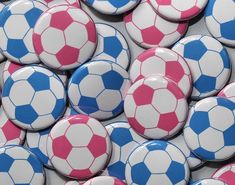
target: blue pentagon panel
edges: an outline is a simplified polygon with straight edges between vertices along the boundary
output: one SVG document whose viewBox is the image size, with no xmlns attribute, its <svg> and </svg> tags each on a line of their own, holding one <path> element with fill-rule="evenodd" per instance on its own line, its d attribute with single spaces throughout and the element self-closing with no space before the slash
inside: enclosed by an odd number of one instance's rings
<svg viewBox="0 0 235 185">
<path fill-rule="evenodd" d="M 0 159 L 1 163 L 0 168 L 0 172 L 8 172 L 10 169 L 14 161 L 14 159 L 8 155 L 4 153 L 0 153 Z"/>
<path fill-rule="evenodd" d="M 34 89 L 35 91 L 39 91 L 46 90 L 50 89 L 50 82 L 49 78 L 50 78 L 49 76 L 40 72 L 36 72 L 32 74 L 28 79 L 28 81 Z M 40 81 L 41 83 L 38 82 Z"/>
<path fill-rule="evenodd" d="M 231 62 L 227 51 L 225 47 L 217 40 L 212 37 L 208 36 L 200 35 L 193 35 L 186 37 L 179 41 L 172 49 L 184 57 L 189 67 L 192 74 L 193 86 L 191 97 L 192 99 L 197 100 L 207 97 L 215 95 L 225 86 L 228 81 L 230 77 L 231 71 Z"/>
<path fill-rule="evenodd" d="M 53 110 L 52 110 L 51 114 L 54 118 L 54 120 L 58 120 L 61 116 L 65 109 L 66 105 L 65 96 L 64 98 L 58 99 L 57 98 L 56 103 Z"/>
<path fill-rule="evenodd" d="M 205 11 L 205 19 L 206 25 L 210 33 L 217 39 L 224 44 L 231 46 L 235 46 L 235 32 L 233 31 L 235 28 L 235 22 L 234 18 L 235 14 L 235 4 L 234 0 L 227 0 L 225 4 L 223 0 L 210 0 L 207 7 Z"/>
<path fill-rule="evenodd" d="M 37 21 L 38 17 L 40 17 L 40 16 L 43 12 L 42 10 L 35 8 L 32 9 L 25 13 L 25 16 L 28 23 L 31 28 L 33 28 L 35 25 Z"/>
<path fill-rule="evenodd" d="M 13 79 L 10 77 L 12 76 L 8 77 L 8 78 L 5 83 L 4 87 L 2 91 L 2 97 L 8 97 L 10 93 L 10 91 L 14 83 Z"/>
<path fill-rule="evenodd" d="M 183 164 L 173 161 L 172 161 L 166 173 L 168 177 L 172 183 L 172 184 L 176 184 L 182 181 L 182 179 L 186 178 L 185 177 L 185 171 L 184 166 L 181 165 Z"/>
<path fill-rule="evenodd" d="M 81 111 L 85 112 L 89 114 L 93 113 L 99 110 L 99 108 L 97 104 L 96 98 L 86 97 L 87 96 L 82 96 L 79 101 L 78 105 L 81 110 Z"/>
<path fill-rule="evenodd" d="M 44 185 L 45 181 L 45 176 L 43 167 L 41 163 L 36 156 L 26 149 L 20 146 L 14 145 L 10 145 L 0 148 L 0 161 L 1 184 L 6 185 Z M 9 176 L 11 180 L 11 184 L 9 184 Z M 5 169 L 2 168 L 3 165 Z M 19 175 L 19 174 L 23 174 L 24 175 Z"/>
<path fill-rule="evenodd" d="M 38 118 L 38 114 L 36 112 L 30 104 L 27 105 L 17 106 L 15 112 L 15 117 L 17 121 L 22 122 L 29 125 L 33 122 Z"/>
<path fill-rule="evenodd" d="M 235 136 L 233 136 L 235 132 L 235 125 L 232 125 L 232 126 L 225 130 L 223 134 L 224 136 L 224 144 L 227 146 L 234 146 L 235 144 L 235 140 L 230 139 L 234 137 Z"/>
<path fill-rule="evenodd" d="M 131 61 L 130 58 L 130 50 L 127 42 L 124 36 L 115 28 L 107 24 L 100 23 L 96 23 L 96 28 L 98 36 L 98 43 L 92 59 L 93 60 L 108 60 L 114 62 L 118 64 L 125 69 L 127 69 L 128 68 Z"/>
<path fill-rule="evenodd" d="M 0 25 L 3 29 L 4 27 L 4 26 L 9 17 L 12 15 L 11 11 L 9 10 L 9 6 L 6 6 L 6 8 L 5 6 L 1 12 L 0 17 L 1 17 L 0 21 Z"/>
<path fill-rule="evenodd" d="M 111 134 L 110 136 L 111 140 L 120 146 L 123 146 L 133 140 L 132 136 L 129 130 L 125 128 L 116 128 L 118 129 L 114 129 L 114 130 Z"/>
<path fill-rule="evenodd" d="M 6 40 L 6 42 L 1 42 L 0 47 L 4 55 L 9 59 L 13 61 L 18 63 L 27 64 L 38 63 L 39 59 L 34 50 L 32 40 L 33 28 L 40 15 L 48 8 L 40 2 L 29 0 L 20 0 L 18 1 L 14 1 L 3 8 L 3 9 L 0 15 L 0 38 Z"/>
<path fill-rule="evenodd" d="M 114 58 L 118 57 L 118 56 L 121 52 L 123 48 L 122 47 L 121 43 L 120 42 L 117 38 L 113 36 L 114 37 L 108 37 L 104 38 L 104 52 L 108 54 L 109 55 L 113 56 Z M 109 47 L 112 46 L 114 47 Z"/>
<path fill-rule="evenodd" d="M 8 78 L 4 86 L 3 93 L 2 104 L 7 115 L 15 124 L 24 129 L 35 130 L 33 131 L 44 129 L 50 126 L 56 122 L 64 113 L 66 106 L 66 94 L 64 86 L 60 79 L 54 73 L 47 69 L 42 67 L 34 66 L 27 66 L 18 70 L 12 74 L 11 78 Z"/>
<path fill-rule="evenodd" d="M 91 61 L 85 64 L 74 72 L 71 77 L 68 86 L 68 95 L 70 102 L 72 106 L 77 112 L 91 116 L 98 119 L 103 120 L 116 116 L 123 111 L 123 106 L 124 98 L 130 85 L 129 75 L 126 70 L 119 65 L 113 62 L 105 60 Z"/>
<path fill-rule="evenodd" d="M 36 157 L 35 155 L 30 155 L 27 160 L 31 165 L 35 173 L 39 173 L 43 172 L 43 167 L 41 163 Z"/>
<path fill-rule="evenodd" d="M 47 155 L 47 154 L 46 150 L 47 138 L 51 130 L 51 127 L 48 127 L 50 128 L 37 132 L 27 132 L 26 138 L 28 148 L 29 148 L 31 152 L 35 154 L 43 164 L 44 165 L 51 168 L 52 166 Z"/>
<path fill-rule="evenodd" d="M 195 155 L 202 159 L 206 161 L 221 161 L 226 160 L 234 155 L 235 139 L 235 134 L 234 136 L 235 128 L 235 114 L 234 112 L 235 108 L 235 104 L 231 101 L 227 99 L 219 97 L 211 97 L 198 101 L 190 111 L 189 117 L 185 126 L 184 131 L 184 137 L 186 142 L 188 146 Z"/>
<path fill-rule="evenodd" d="M 224 67 L 230 69 L 231 68 L 231 64 L 227 50 L 224 48 L 223 48 L 220 53 L 221 58 L 222 56 Z"/>
<path fill-rule="evenodd" d="M 233 40 L 235 40 L 235 36 L 234 31 L 230 28 L 235 28 L 235 21 L 230 21 L 232 22 L 223 23 L 221 24 L 221 28 L 220 32 L 221 30 L 221 35 L 228 39 Z"/>
<path fill-rule="evenodd" d="M 124 78 L 123 80 L 123 76 L 121 76 L 121 74 L 115 71 L 110 71 L 102 75 L 103 83 L 106 89 L 116 90 L 120 90 L 123 84 Z"/>
<path fill-rule="evenodd" d="M 196 133 L 199 134 L 203 132 L 205 130 L 210 127 L 210 123 L 208 115 L 208 112 L 201 111 L 197 111 L 194 113 L 193 114 L 190 119 L 189 125 L 192 130 Z M 203 123 L 204 124 L 199 124 L 199 123 Z"/>
<path fill-rule="evenodd" d="M 196 60 L 194 61 L 199 61 L 203 55 L 207 52 L 207 49 L 203 43 L 199 40 L 194 40 L 190 42 L 185 44 L 184 47 L 185 47 L 184 51 L 184 55 L 182 55 L 186 58 Z M 196 51 L 198 52 L 195 52 Z"/>
<path fill-rule="evenodd" d="M 196 89 L 201 93 L 205 93 L 210 92 L 215 90 L 216 84 L 216 77 L 212 77 L 204 75 L 202 75 L 199 77 L 200 78 L 196 80 L 193 85 L 194 85 L 195 89 Z"/>
<path fill-rule="evenodd" d="M 134 8 L 139 2 L 139 0 L 123 0 L 119 1 L 115 0 L 84 0 L 82 1 L 89 5 L 93 8 L 101 13 L 105 14 L 116 15 L 124 13 Z"/>
<path fill-rule="evenodd" d="M 82 66 L 78 68 L 73 74 L 73 76 L 75 77 L 71 78 L 70 83 L 79 84 L 83 78 L 85 78 L 89 73 L 88 68 L 84 66 Z"/>
<path fill-rule="evenodd" d="M 137 164 L 133 166 L 132 167 L 132 171 L 131 171 L 133 182 L 133 183 L 140 184 L 147 184 L 148 181 L 151 175 L 151 173 L 148 168 L 145 164 L 145 163 L 142 162 Z M 140 174 L 142 175 L 139 175 Z"/>
<path fill-rule="evenodd" d="M 125 175 L 127 184 L 152 184 L 152 182 L 157 182 L 157 180 L 153 181 L 154 180 L 150 178 L 155 176 L 156 174 L 155 179 L 159 179 L 159 183 L 160 182 L 171 185 L 176 184 L 186 184 L 189 179 L 189 167 L 186 159 L 183 153 L 175 146 L 166 141 L 154 140 L 146 142 L 135 149 L 131 154 L 128 159 L 125 170 Z M 163 160 L 165 162 L 159 162 Z"/>
<path fill-rule="evenodd" d="M 28 50 L 26 47 L 26 46 L 23 40 L 21 39 L 8 39 L 7 50 L 9 54 L 17 58 L 21 58 L 28 54 L 29 51 Z"/>
<path fill-rule="evenodd" d="M 125 178 L 125 166 L 126 164 L 120 161 L 117 162 L 107 167 L 108 173 L 111 177 L 112 176 L 119 178 L 118 179 L 124 180 Z"/>
</svg>

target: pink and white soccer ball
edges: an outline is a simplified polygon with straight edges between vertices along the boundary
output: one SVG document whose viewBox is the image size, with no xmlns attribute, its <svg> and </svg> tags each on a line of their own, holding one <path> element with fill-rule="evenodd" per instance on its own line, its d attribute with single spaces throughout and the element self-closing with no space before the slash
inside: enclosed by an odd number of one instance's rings
<svg viewBox="0 0 235 185">
<path fill-rule="evenodd" d="M 188 25 L 187 23 L 183 22 L 177 23 L 179 22 L 171 22 L 166 20 L 162 18 L 157 14 L 156 13 L 151 6 L 148 0 L 142 0 L 140 4 L 134 10 L 124 17 L 124 21 L 126 26 L 127 31 L 131 38 L 139 45 L 145 48 L 149 48 L 159 46 L 163 47 L 167 47 L 173 44 L 186 32 Z"/>
<path fill-rule="evenodd" d="M 203 10 L 206 5 L 208 1 L 209 0 L 187 0 L 187 2 L 178 0 L 149 0 L 150 3 L 156 11 L 158 13 L 162 16 L 168 19 L 175 21 L 180 21 L 187 20 L 191 19 L 197 15 Z"/>
<path fill-rule="evenodd" d="M 122 181 L 114 177 L 110 176 L 98 176 L 100 177 L 95 177 L 89 180 L 82 185 L 125 185 L 127 184 Z"/>
<path fill-rule="evenodd" d="M 23 144 L 25 136 L 25 131 L 18 127 L 12 122 L 9 120 L 4 111 L 2 107 L 0 109 L 0 147 L 7 145 L 19 145 Z"/>
<path fill-rule="evenodd" d="M 86 12 L 81 9 L 76 8 L 71 6 L 62 5 L 60 6 L 52 7 L 52 8 L 43 13 L 44 14 L 40 17 L 35 26 L 33 36 L 34 45 L 36 52 L 43 63 L 52 68 L 63 70 L 73 69 L 77 67 L 88 60 L 92 55 L 95 49 L 97 41 L 96 29 L 93 21 Z"/>
<path fill-rule="evenodd" d="M 50 8 L 54 6 L 63 5 L 70 5 L 75 7 L 80 8 L 80 1 L 78 0 L 36 0 L 42 2 L 44 4 L 48 7 Z"/>
<path fill-rule="evenodd" d="M 130 78 L 132 82 L 133 83 L 145 77 L 147 77 L 151 75 L 162 75 L 167 77 L 174 81 L 179 87 L 185 95 L 186 96 L 188 97 L 191 91 L 192 87 L 192 78 L 190 70 L 185 60 L 180 55 L 175 52 L 171 50 L 166 48 L 162 48 L 158 47 L 159 48 L 152 48 L 141 53 L 134 61 L 130 69 Z"/>
<path fill-rule="evenodd" d="M 47 143 L 47 150 L 49 158 L 55 169 L 64 175 L 76 179 L 81 180 L 89 178 L 93 176 L 102 170 L 105 166 L 110 157 L 111 151 L 111 145 L 109 136 L 106 130 L 100 122 L 88 116 L 82 115 L 75 115 L 63 119 L 58 122 L 52 129 L 49 135 Z"/>
<path fill-rule="evenodd" d="M 182 92 L 174 82 L 162 76 L 150 76 L 140 80 L 133 84 L 129 90 L 126 96 L 124 104 L 124 110 L 129 123 L 135 131 L 147 138 L 156 139 L 168 138 L 176 134 L 183 126 L 185 122 L 188 112 L 188 106 L 186 98 Z"/>
</svg>

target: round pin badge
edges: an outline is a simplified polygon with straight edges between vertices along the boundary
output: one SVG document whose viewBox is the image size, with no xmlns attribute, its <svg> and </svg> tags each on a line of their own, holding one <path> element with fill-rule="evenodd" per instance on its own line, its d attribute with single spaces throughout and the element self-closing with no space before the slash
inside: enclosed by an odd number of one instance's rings
<svg viewBox="0 0 235 185">
<path fill-rule="evenodd" d="M 125 173 L 127 184 L 140 184 L 151 185 L 157 182 L 161 182 L 161 184 L 168 185 L 172 185 L 179 184 L 186 185 L 188 181 L 189 177 L 189 169 L 187 161 L 183 154 L 178 148 L 171 144 L 165 141 L 158 140 L 154 140 L 146 143 L 135 149 L 129 157 L 125 169 Z"/>
<path fill-rule="evenodd" d="M 205 11 L 205 19 L 206 25 L 210 33 L 217 39 L 224 44 L 234 47 L 235 45 L 235 34 L 233 30 L 235 29 L 235 19 L 234 21 L 235 13 L 235 2 L 232 0 L 226 0 L 226 4 L 224 0 L 210 0 Z"/>
<path fill-rule="evenodd" d="M 233 134 L 235 131 L 235 112 L 234 114 L 235 104 L 227 99 L 219 97 L 210 97 L 212 98 L 207 98 L 200 101 L 191 109 L 187 122 L 184 129 L 184 134 L 185 140 L 187 144 L 193 153 L 197 156 L 207 161 L 220 161 L 225 160 L 233 156 L 235 152 L 235 135 Z"/>
<path fill-rule="evenodd" d="M 234 82 L 230 84 L 225 87 L 221 90 L 217 96 L 222 97 L 223 97 L 227 98 L 235 103 L 235 82 Z"/>
<path fill-rule="evenodd" d="M 182 151 L 186 158 L 188 162 L 189 166 L 191 170 L 194 170 L 199 167 L 203 165 L 205 162 L 203 161 L 192 153 L 186 143 L 184 138 L 183 134 L 180 135 L 170 140 L 168 140 L 168 142 L 174 145 L 180 149 Z"/>
<path fill-rule="evenodd" d="M 226 165 L 222 167 L 217 170 L 216 171 L 212 176 L 213 179 L 218 179 L 228 184 L 229 185 L 233 185 L 235 181 L 235 163 L 231 163 L 231 164 Z"/>
<path fill-rule="evenodd" d="M 141 0 L 126 0 L 122 1 L 110 0 L 81 0 L 84 2 L 88 5 L 95 9 L 97 11 L 103 14 L 116 15 L 122 14 L 126 12 L 127 12 L 135 7 L 140 1 Z"/>
<path fill-rule="evenodd" d="M 139 45 L 145 48 L 158 47 L 156 46 L 167 47 L 173 44 L 183 36 L 187 29 L 188 25 L 188 23 L 184 22 L 176 23 L 178 22 L 171 22 L 164 19 L 159 16 L 153 9 L 148 1 L 149 0 L 142 0 L 139 6 L 130 13 L 124 17 L 124 20 L 127 31 L 131 38 Z M 143 20 L 143 15 L 145 15 L 145 17 Z"/>
<path fill-rule="evenodd" d="M 225 183 L 225 182 L 219 180 L 213 179 L 202 179 L 204 180 L 200 180 L 191 184 L 192 185 L 230 185 Z"/>
<path fill-rule="evenodd" d="M 37 132 L 27 132 L 26 137 L 27 146 L 31 152 L 35 154 L 42 163 L 44 165 L 47 167 L 52 168 L 52 166 L 51 162 L 50 162 L 47 154 L 46 147 L 48 136 L 51 130 L 51 127 L 44 130 Z"/>
<path fill-rule="evenodd" d="M 130 71 L 130 78 L 132 82 L 133 83 L 142 78 L 147 77 L 151 75 L 162 75 L 167 77 L 174 81 L 179 87 L 185 95 L 187 98 L 191 92 L 192 86 L 192 79 L 190 70 L 185 60 L 177 53 L 169 49 L 165 48 L 152 48 L 150 49 L 145 51 L 138 56 L 134 61 L 131 66 Z"/>
<path fill-rule="evenodd" d="M 13 73 L 7 80 L 4 85 L 2 96 L 2 104 L 5 111 L 10 120 L 20 127 L 30 130 L 40 130 L 48 127 L 56 122 L 64 113 L 65 108 L 66 104 L 66 93 L 63 84 L 57 75 L 45 68 L 40 67 L 36 66 L 28 66 L 20 69 Z"/>
<path fill-rule="evenodd" d="M 83 183 L 76 181 L 70 181 L 64 184 L 65 185 L 83 185 L 85 183 Z"/>
<path fill-rule="evenodd" d="M 147 138 L 156 139 L 164 139 L 169 138 L 179 132 L 179 131 L 183 126 L 185 122 L 186 118 L 188 114 L 188 106 L 187 101 L 184 95 L 177 85 L 172 81 L 162 76 L 152 76 L 145 78 L 138 81 L 131 86 L 126 96 L 124 104 L 124 110 L 128 121 L 134 130 L 138 133 Z"/>
<path fill-rule="evenodd" d="M 42 2 L 44 4 L 49 8 L 52 8 L 53 6 L 66 5 L 74 6 L 74 7 L 78 8 L 82 7 L 80 5 L 80 0 L 36 0 Z"/>
<path fill-rule="evenodd" d="M 102 124 L 98 121 L 88 116 L 84 115 L 75 115 L 63 119 L 58 122 L 52 129 L 49 135 L 47 143 L 47 150 L 49 158 L 55 169 L 64 175 L 75 179 L 82 180 L 89 178 L 93 176 L 99 172 L 104 168 L 108 161 L 111 153 L 111 145 L 108 133 Z"/>
<path fill-rule="evenodd" d="M 5 57 L 3 54 L 2 50 L 1 49 L 0 47 L 0 61 L 4 61 Z M 1 15 L 3 8 L 4 10 L 5 5 L 2 3 L 0 3 L 0 13 Z"/>
<path fill-rule="evenodd" d="M 106 61 L 94 61 L 86 64 L 77 69 L 73 74 L 69 82 L 68 89 L 68 96 L 71 104 L 74 109 L 82 114 L 86 114 L 98 119 L 102 120 L 114 117 L 121 113 L 123 110 L 123 106 L 124 98 L 130 86 L 129 73 L 128 75 L 127 71 L 117 64 L 112 62 Z"/>
<path fill-rule="evenodd" d="M 1 147 L 0 150 L 0 163 L 2 164 L 0 169 L 1 179 L 1 184 L 8 185 L 24 184 L 25 185 L 44 185 L 45 181 L 45 176 L 43 166 L 34 154 L 33 154 L 24 148 L 20 146 L 12 145 L 7 145 L 9 146 Z"/>
<path fill-rule="evenodd" d="M 0 15 L 1 22 L 0 25 L 0 39 L 1 37 L 0 47 L 4 55 L 9 59 L 15 62 L 25 64 L 38 63 L 39 59 L 33 47 L 32 34 L 35 24 L 40 16 L 47 8 L 45 5 L 37 1 L 25 0 L 20 0 L 18 1 L 14 1 L 5 7 Z"/>
<path fill-rule="evenodd" d="M 23 144 L 25 136 L 25 131 L 18 127 L 13 123 L 9 120 L 4 111 L 2 107 L 0 109 L 0 147 L 8 145 L 19 145 Z"/>
<path fill-rule="evenodd" d="M 92 55 L 95 49 L 97 40 L 96 30 L 95 25 L 93 21 L 86 12 L 81 9 L 75 7 L 64 5 L 53 7 L 44 12 L 37 22 L 34 28 L 33 39 L 34 47 L 36 52 L 43 63 L 52 68 L 61 70 L 65 70 L 72 69 L 77 67 L 88 60 Z M 63 22 L 60 21 L 63 19 Z"/>
<path fill-rule="evenodd" d="M 229 79 L 231 70 L 231 66 L 229 57 L 227 52 L 223 45 L 215 39 L 209 36 L 197 35 L 194 35 L 184 38 L 177 43 L 172 49 L 184 57 L 190 69 L 192 74 L 193 84 L 193 88 L 191 97 L 194 99 L 201 99 L 210 96 L 214 95 L 222 89 Z"/>
<path fill-rule="evenodd" d="M 198 15 L 204 9 L 207 4 L 208 0 L 196 0 L 188 1 L 186 4 L 184 1 L 172 0 L 166 2 L 165 0 L 150 0 L 149 2 L 158 14 L 167 19 L 174 21 L 183 21 L 191 19 Z"/>
<path fill-rule="evenodd" d="M 116 122 L 106 126 L 106 128 L 109 134 L 112 145 L 112 153 L 111 158 L 106 168 L 103 172 L 102 175 L 112 176 L 116 177 L 121 180 L 125 181 L 125 167 L 127 160 L 128 156 L 130 155 L 133 150 L 142 144 L 147 141 L 147 140 L 137 134 L 130 126 L 127 122 Z"/>
<path fill-rule="evenodd" d="M 82 185 L 126 185 L 126 183 L 125 183 L 119 179 L 115 178 L 116 177 L 106 176 L 98 176 L 100 177 L 95 177 L 89 180 Z"/>
<path fill-rule="evenodd" d="M 97 22 L 96 27 L 96 28 L 98 36 L 98 44 L 94 54 L 92 58 L 92 60 L 108 60 L 116 63 L 123 67 L 125 69 L 129 68 L 130 58 L 130 52 L 128 44 L 125 38 L 118 30 L 111 26 L 106 24 L 98 23 Z"/>
</svg>

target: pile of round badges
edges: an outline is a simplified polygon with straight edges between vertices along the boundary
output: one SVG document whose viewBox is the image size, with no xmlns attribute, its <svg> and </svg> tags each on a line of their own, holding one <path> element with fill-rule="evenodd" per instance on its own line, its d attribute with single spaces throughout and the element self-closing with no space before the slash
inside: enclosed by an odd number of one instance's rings
<svg viewBox="0 0 235 185">
<path fill-rule="evenodd" d="M 46 181 L 45 169 L 53 170 L 61 176 L 67 177 L 67 181 L 64 185 L 229 185 L 235 185 L 235 163 L 229 162 L 235 153 L 235 82 L 229 84 L 232 68 L 232 61 L 225 47 L 235 47 L 235 0 L 121 0 L 40 0 L 11 0 L 0 4 L 0 59 L 2 68 L 0 76 L 1 84 L 0 133 L 0 185 L 45 185 Z M 96 15 L 102 14 L 121 18 L 130 39 L 126 39 L 122 33 L 110 25 L 94 21 L 84 9 L 86 5 Z M 192 180 L 191 172 L 209 162 L 220 162 L 225 161 L 226 165 L 219 168 L 209 177 L 196 181 Z M 190 21 L 199 16 L 204 17 L 210 35 L 192 35 L 185 37 Z M 131 39 L 138 46 L 143 47 L 143 52 L 134 58 L 127 41 Z"/>
</svg>

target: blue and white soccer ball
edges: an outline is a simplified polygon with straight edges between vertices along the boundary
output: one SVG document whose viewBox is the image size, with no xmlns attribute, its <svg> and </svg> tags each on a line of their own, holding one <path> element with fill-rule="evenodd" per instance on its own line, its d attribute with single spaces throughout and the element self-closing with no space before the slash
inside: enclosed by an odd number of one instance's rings
<svg viewBox="0 0 235 185">
<path fill-rule="evenodd" d="M 116 15 L 124 13 L 135 7 L 140 1 L 140 0 L 105 0 L 84 0 L 82 1 L 88 4 L 88 5 L 92 7 L 96 10 L 104 14 L 109 14 Z"/>
<path fill-rule="evenodd" d="M 149 185 L 156 184 L 156 182 L 162 182 L 159 184 L 170 185 L 184 185 L 188 182 L 189 178 L 189 169 L 187 161 L 184 155 L 178 148 L 171 144 L 165 141 L 155 140 L 148 142 L 135 149 L 128 159 L 126 166 L 125 173 L 127 184 L 138 185 L 142 184 Z"/>
<path fill-rule="evenodd" d="M 147 140 L 143 138 L 134 131 L 130 126 L 128 122 L 116 122 L 106 126 L 106 128 L 109 134 L 112 145 L 112 154 L 109 163 L 106 168 L 102 174 L 103 175 L 111 176 L 116 177 L 121 180 L 125 180 L 125 167 L 128 157 L 134 149 L 141 145 L 142 144 L 147 141 Z"/>
<path fill-rule="evenodd" d="M 191 35 L 193 36 L 186 37 L 179 41 L 173 48 L 174 52 L 175 51 L 184 57 L 191 71 L 193 80 L 193 89 L 191 97 L 194 99 L 201 99 L 210 96 L 214 95 L 223 88 L 229 79 L 231 70 L 231 66 L 230 61 L 228 54 L 226 50 L 220 42 L 213 38 L 209 36 L 197 35 Z"/>
<path fill-rule="evenodd" d="M 66 94 L 64 86 L 59 77 L 49 70 L 48 69 L 36 66 L 28 66 L 20 69 L 13 73 L 7 80 L 4 85 L 2 95 L 2 104 L 5 111 L 9 118 L 17 125 L 25 129 L 32 130 L 41 130 L 50 126 L 58 120 L 63 115 L 66 105 Z"/>
<path fill-rule="evenodd" d="M 205 11 L 205 21 L 208 29 L 213 36 L 221 42 L 227 45 L 235 47 L 235 31 L 234 33 L 235 25 L 235 19 L 234 21 L 235 13 L 235 4 L 234 0 L 226 0 L 226 4 L 224 0 L 209 0 L 207 7 Z"/>
<path fill-rule="evenodd" d="M 114 62 L 118 64 L 125 69 L 129 68 L 130 58 L 130 52 L 128 44 L 124 37 L 120 32 L 110 25 L 99 23 L 100 24 L 96 24 L 96 27 L 98 35 L 98 44 L 95 52 L 93 56 L 92 60 L 108 60 Z"/>
<path fill-rule="evenodd" d="M 4 7 L 0 16 L 0 39 L 1 37 L 0 47 L 4 55 L 11 60 L 18 63 L 27 64 L 35 63 L 39 62 L 39 58 L 35 53 L 33 46 L 32 35 L 34 26 L 36 22 L 39 17 L 47 8 L 45 5 L 39 2 L 30 0 L 17 0 L 19 1 L 14 1 L 8 5 Z"/>
<path fill-rule="evenodd" d="M 131 84 L 129 78 L 129 74 L 122 67 L 115 63 L 107 61 L 94 61 L 85 64 L 76 70 L 73 74 L 69 82 L 68 89 L 68 96 L 71 104 L 74 109 L 80 113 L 92 116 L 92 117 L 103 120 L 116 116 L 122 112 L 123 110 L 124 99 L 129 88 Z"/>
<path fill-rule="evenodd" d="M 207 161 L 219 161 L 228 159 L 234 155 L 235 143 L 235 115 L 234 111 L 235 109 L 235 104 L 229 100 L 224 98 L 216 97 L 210 97 L 212 98 L 207 98 L 200 101 L 193 107 L 191 108 L 188 119 L 184 129 L 184 134 L 185 140 L 187 144 L 193 153 L 197 156 Z"/>
<path fill-rule="evenodd" d="M 20 146 L 13 145 L 10 145 L 0 148 L 0 165 L 1 163 L 0 172 L 0 181 L 2 185 L 14 185 L 18 184 L 27 185 L 44 185 L 45 180 L 45 176 L 43 166 L 36 156 L 24 148 Z"/>
<path fill-rule="evenodd" d="M 44 165 L 50 168 L 52 168 L 52 165 L 48 157 L 46 148 L 47 140 L 49 134 L 51 130 L 51 127 L 50 127 L 46 129 L 41 131 L 35 132 L 27 132 L 26 137 L 27 146 L 30 150 L 31 152 L 35 154 L 42 163 Z"/>
</svg>

